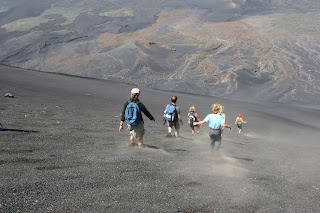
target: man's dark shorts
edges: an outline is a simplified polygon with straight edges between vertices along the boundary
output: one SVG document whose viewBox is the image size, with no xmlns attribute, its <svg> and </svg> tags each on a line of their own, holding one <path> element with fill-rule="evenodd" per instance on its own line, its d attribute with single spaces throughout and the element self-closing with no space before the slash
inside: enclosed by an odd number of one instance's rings
<svg viewBox="0 0 320 213">
<path fill-rule="evenodd" d="M 180 129 L 180 124 L 178 120 L 176 121 L 170 122 L 169 120 L 168 125 L 168 126 L 173 127 L 178 130 Z"/>
</svg>

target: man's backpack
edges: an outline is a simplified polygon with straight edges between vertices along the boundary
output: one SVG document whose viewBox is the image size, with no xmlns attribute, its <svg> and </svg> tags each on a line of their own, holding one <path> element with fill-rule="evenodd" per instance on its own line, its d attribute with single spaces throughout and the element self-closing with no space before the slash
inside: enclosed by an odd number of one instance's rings
<svg viewBox="0 0 320 213">
<path fill-rule="evenodd" d="M 195 115 L 195 113 L 189 113 L 189 118 L 188 122 L 190 125 L 190 127 L 193 127 L 194 125 L 194 121 L 196 120 Z"/>
<path fill-rule="evenodd" d="M 141 121 L 141 113 L 139 108 L 137 104 L 133 102 L 129 102 L 126 108 L 125 113 L 125 118 L 127 125 L 136 125 L 140 123 Z"/>
<path fill-rule="evenodd" d="M 164 116 L 165 120 L 169 121 L 173 122 L 171 121 L 176 121 L 177 119 L 176 106 L 171 104 L 169 106 L 168 104 L 164 112 Z"/>
</svg>

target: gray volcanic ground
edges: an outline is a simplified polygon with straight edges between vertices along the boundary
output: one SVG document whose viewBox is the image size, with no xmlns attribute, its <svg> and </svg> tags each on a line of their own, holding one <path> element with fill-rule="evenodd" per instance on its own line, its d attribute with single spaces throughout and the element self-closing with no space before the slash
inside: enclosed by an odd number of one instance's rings
<svg viewBox="0 0 320 213">
<path fill-rule="evenodd" d="M 5 129 L 0 132 L 0 212 L 319 212 L 320 189 L 319 178 L 320 171 L 319 148 L 320 125 L 318 121 L 320 114 L 319 109 L 312 109 L 301 106 L 264 102 L 250 102 L 196 95 L 161 91 L 141 87 L 141 100 L 155 117 L 157 122 L 145 120 L 146 133 L 145 140 L 145 147 L 141 149 L 128 147 L 128 131 L 118 133 L 119 117 L 123 104 L 128 98 L 132 85 L 114 82 L 38 72 L 0 66 L 0 121 Z M 181 137 L 176 139 L 166 138 L 166 128 L 161 121 L 163 110 L 172 95 L 177 95 L 185 124 L 187 111 L 190 105 L 194 105 L 202 120 L 210 111 L 210 104 L 218 102 L 224 105 L 228 124 L 232 125 L 233 129 L 224 131 L 220 158 L 213 158 L 210 148 L 207 126 L 202 126 L 200 136 L 192 136 L 190 129 L 187 125 L 182 126 Z M 244 127 L 242 135 L 238 135 L 233 123 L 238 113 L 242 113 L 247 123 Z M 15 98 L 5 97 L 5 93 L 11 93 Z"/>
<path fill-rule="evenodd" d="M 320 2 L 315 0 L 201 0 L 197 1 L 185 0 L 67 0 L 1 0 L 0 5 L 0 64 L 49 72 L 54 72 L 136 84 L 142 86 L 161 90 L 187 92 L 195 94 L 210 95 L 239 99 L 245 98 L 254 101 L 258 100 L 299 104 L 320 104 L 319 39 L 320 26 L 319 17 Z"/>
</svg>

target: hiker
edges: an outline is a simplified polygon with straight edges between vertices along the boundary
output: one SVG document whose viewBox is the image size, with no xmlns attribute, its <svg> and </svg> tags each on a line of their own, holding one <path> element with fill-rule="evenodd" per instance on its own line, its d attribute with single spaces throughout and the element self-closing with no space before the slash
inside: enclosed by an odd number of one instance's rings
<svg viewBox="0 0 320 213">
<path fill-rule="evenodd" d="M 174 126 L 175 130 L 175 137 L 179 137 L 180 122 L 182 126 L 184 124 L 180 115 L 180 110 L 179 106 L 176 105 L 178 99 L 177 96 L 172 96 L 171 99 L 171 104 L 168 104 L 164 112 L 164 118 L 165 122 L 168 121 L 168 133 L 166 137 L 172 137 L 171 133 Z"/>
<path fill-rule="evenodd" d="M 231 131 L 231 126 L 227 125 L 224 120 L 222 116 L 217 113 L 219 113 L 220 105 L 218 104 L 212 104 L 212 114 L 208 114 L 203 121 L 193 123 L 196 125 L 203 124 L 207 122 L 209 123 L 209 135 L 211 140 L 211 144 L 215 152 L 218 152 L 221 145 L 221 139 L 222 139 L 221 135 L 221 131 L 222 127 L 225 127 L 230 129 Z"/>
<path fill-rule="evenodd" d="M 119 130 L 120 133 L 123 129 L 123 126 L 125 119 L 128 126 L 128 130 L 130 131 L 130 141 L 129 145 L 135 145 L 134 142 L 134 138 L 138 138 L 138 147 L 141 148 L 143 147 L 143 137 L 145 133 L 142 112 L 151 120 L 155 121 L 155 119 L 147 109 L 144 104 L 139 101 L 140 90 L 137 88 L 133 88 L 131 91 L 131 95 L 129 101 L 125 102 L 122 112 Z"/>
<path fill-rule="evenodd" d="M 218 114 L 222 116 L 224 120 L 224 123 L 226 123 L 226 115 L 224 112 L 223 114 L 224 106 L 220 105 L 219 109 L 219 113 Z M 221 137 L 223 134 L 224 126 L 223 128 L 222 126 L 221 133 Z"/>
<path fill-rule="evenodd" d="M 195 122 L 201 121 L 200 120 L 197 113 L 195 112 L 195 108 L 196 107 L 192 106 L 189 108 L 188 119 L 188 123 L 189 123 L 192 130 L 192 135 L 194 135 L 195 131 L 195 127 L 197 127 L 197 133 L 199 134 L 200 125 L 194 125 L 194 121 Z"/>
<path fill-rule="evenodd" d="M 236 119 L 235 124 L 238 128 L 238 133 L 241 134 L 242 128 L 242 123 L 246 123 L 248 122 L 244 121 L 241 114 L 240 113 Z"/>
</svg>

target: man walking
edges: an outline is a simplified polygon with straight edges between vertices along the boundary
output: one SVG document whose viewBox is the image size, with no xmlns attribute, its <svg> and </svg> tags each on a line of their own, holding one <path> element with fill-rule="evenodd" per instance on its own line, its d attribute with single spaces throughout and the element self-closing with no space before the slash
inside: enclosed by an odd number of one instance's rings
<svg viewBox="0 0 320 213">
<path fill-rule="evenodd" d="M 172 129 L 175 128 L 175 137 L 179 137 L 180 122 L 182 126 L 184 124 L 180 115 L 180 109 L 178 105 L 177 107 L 177 100 L 178 100 L 177 96 L 172 96 L 171 99 L 171 104 L 168 104 L 164 113 L 165 119 L 167 122 L 168 120 L 168 132 L 167 137 L 172 137 Z"/>
</svg>

